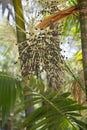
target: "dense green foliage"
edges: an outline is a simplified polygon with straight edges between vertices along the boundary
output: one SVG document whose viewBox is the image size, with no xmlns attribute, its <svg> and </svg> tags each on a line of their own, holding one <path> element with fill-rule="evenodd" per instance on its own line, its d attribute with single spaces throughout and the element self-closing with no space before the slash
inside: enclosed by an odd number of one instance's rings
<svg viewBox="0 0 87 130">
<path fill-rule="evenodd" d="M 20 84 L 20 80 L 19 80 L 12 76 L 12 75 L 1 72 L 0 73 L 0 106 L 2 114 L 1 113 L 2 117 L 2 120 L 3 124 L 6 123 L 7 119 L 10 114 L 10 112 L 14 107 L 16 100 L 18 97 L 19 96 L 20 96 L 22 92 L 22 88 Z"/>
</svg>

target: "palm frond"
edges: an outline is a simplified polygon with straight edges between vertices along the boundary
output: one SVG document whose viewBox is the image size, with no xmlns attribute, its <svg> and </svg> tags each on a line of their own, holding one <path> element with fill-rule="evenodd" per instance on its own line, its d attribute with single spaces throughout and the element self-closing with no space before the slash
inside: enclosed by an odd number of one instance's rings
<svg viewBox="0 0 87 130">
<path fill-rule="evenodd" d="M 10 110 L 14 109 L 13 108 L 18 95 L 19 93 L 19 96 L 22 91 L 21 85 L 19 80 L 18 80 L 11 75 L 1 72 L 0 73 L 0 106 L 2 113 L 2 120 L 3 124 L 6 122 L 7 118 L 9 115 L 10 114 Z"/>
<path fill-rule="evenodd" d="M 57 92 L 52 90 L 53 89 L 48 88 L 47 90 L 43 91 L 42 87 L 41 89 L 41 84 L 42 83 L 38 84 L 38 79 L 34 78 L 33 77 L 33 81 L 29 89 L 31 89 L 32 93 L 28 95 L 32 98 L 28 98 L 28 102 L 27 103 L 29 108 L 29 103 L 31 108 L 31 106 L 35 106 L 35 108 L 33 112 L 27 117 L 26 118 L 23 124 L 23 127 L 28 127 L 29 130 L 44 130 L 48 129 L 53 130 L 55 129 L 60 130 L 66 130 L 70 128 L 72 129 L 70 130 L 78 130 L 79 126 L 80 126 L 86 130 L 87 124 L 81 121 L 79 117 L 81 117 L 81 116 L 78 111 L 87 109 L 87 106 L 82 106 L 78 104 L 77 103 L 77 102 L 69 98 L 69 93 L 65 93 L 63 94 L 57 95 Z M 42 85 L 43 87 L 43 82 Z"/>
</svg>

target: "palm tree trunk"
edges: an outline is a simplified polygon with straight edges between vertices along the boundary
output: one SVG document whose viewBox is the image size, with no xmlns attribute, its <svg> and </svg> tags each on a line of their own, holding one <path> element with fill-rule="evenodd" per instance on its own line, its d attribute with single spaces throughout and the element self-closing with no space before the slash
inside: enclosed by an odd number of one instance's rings
<svg viewBox="0 0 87 130">
<path fill-rule="evenodd" d="M 85 82 L 86 96 L 86 101 L 87 99 L 87 0 L 78 0 L 79 4 L 79 10 L 80 16 L 80 20 L 81 34 L 82 48 L 83 64 L 84 78 Z"/>
<path fill-rule="evenodd" d="M 16 28 L 17 34 L 17 41 L 19 53 L 19 56 L 21 64 L 21 72 L 24 79 L 27 85 L 29 85 L 29 78 L 30 80 L 29 76 L 30 78 L 29 71 L 30 71 L 29 66 L 29 46 L 26 41 L 26 36 L 25 23 L 23 13 L 22 5 L 21 0 L 13 0 L 14 7 L 15 13 Z M 26 89 L 24 91 L 24 100 L 26 100 L 32 97 L 26 96 L 26 92 L 27 93 L 29 92 L 30 94 L 30 90 Z M 33 108 L 28 108 L 30 109 L 25 110 L 25 115 L 28 116 L 30 116 L 28 115 L 32 112 L 30 111 L 33 111 Z M 27 127 L 26 129 L 28 129 Z"/>
<path fill-rule="evenodd" d="M 26 41 L 25 27 L 24 19 L 22 7 L 21 0 L 13 0 L 14 7 L 15 13 L 16 29 L 17 33 L 17 39 L 18 43 L 20 43 Z"/>
<path fill-rule="evenodd" d="M 21 0 L 13 0 L 14 7 L 15 13 L 15 21 L 16 25 L 17 37 L 17 42 L 19 54 L 19 57 L 21 65 L 21 71 L 22 75 L 26 82 L 27 83 L 28 83 L 29 75 L 29 69 L 30 71 L 29 66 L 29 46 L 27 42 L 26 41 L 26 33 L 25 26 L 25 22 L 23 14 L 22 3 L 21 5 Z"/>
</svg>

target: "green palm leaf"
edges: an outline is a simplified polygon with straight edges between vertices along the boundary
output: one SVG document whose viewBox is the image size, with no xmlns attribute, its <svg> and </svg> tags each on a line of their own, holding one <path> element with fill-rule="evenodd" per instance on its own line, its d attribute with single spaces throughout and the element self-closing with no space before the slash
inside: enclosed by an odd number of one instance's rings
<svg viewBox="0 0 87 130">
<path fill-rule="evenodd" d="M 57 95 L 58 92 L 56 92 L 48 88 L 46 91 L 42 91 L 41 84 L 38 84 L 38 79 L 34 78 L 32 79 L 33 83 L 29 84 L 32 85 L 28 88 L 30 88 L 32 92 L 32 93 L 28 95 L 33 98 L 29 98 L 27 104 L 28 102 L 28 108 L 30 103 L 31 104 L 30 107 L 34 105 L 35 107 L 34 111 L 27 117 L 26 118 L 23 124 L 23 127 L 28 127 L 29 130 L 47 130 L 45 129 L 53 130 L 57 129 L 58 130 L 69 130 L 67 129 L 74 130 L 78 130 L 78 127 L 82 124 L 80 123 L 84 124 L 80 119 L 81 116 L 78 111 L 81 110 L 87 109 L 87 106 L 82 106 L 78 104 L 77 103 L 77 102 L 69 98 L 69 93 L 61 94 L 62 95 Z M 81 126 L 85 129 L 87 125 L 86 123 L 85 123 L 85 125 Z M 34 86 L 35 84 L 35 88 L 34 90 Z M 43 87 L 43 84 L 42 85 Z"/>
<path fill-rule="evenodd" d="M 6 74 L 2 72 L 0 72 L 0 107 L 2 111 L 2 119 L 3 125 L 6 121 L 8 116 L 9 116 L 10 112 L 10 110 L 12 110 L 14 106 L 17 96 L 17 92 L 18 93 L 17 91 L 20 91 L 19 93 L 21 93 L 21 85 L 19 80 L 18 80 L 11 75 Z"/>
</svg>

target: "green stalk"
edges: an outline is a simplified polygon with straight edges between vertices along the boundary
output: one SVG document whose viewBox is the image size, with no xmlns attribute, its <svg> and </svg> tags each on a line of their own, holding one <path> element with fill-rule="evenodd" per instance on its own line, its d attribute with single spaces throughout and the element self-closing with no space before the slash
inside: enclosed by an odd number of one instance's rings
<svg viewBox="0 0 87 130">
<path fill-rule="evenodd" d="M 87 99 L 87 0 L 78 0 L 79 4 L 79 10 L 80 16 L 80 20 L 81 34 L 82 50 L 83 61 L 83 65 L 84 77 L 85 82 L 86 96 L 86 101 Z"/>
<path fill-rule="evenodd" d="M 25 25 L 24 20 L 23 11 L 22 7 L 21 0 L 13 0 L 14 7 L 15 13 L 16 29 L 17 33 L 17 39 L 18 43 L 23 42 L 26 40 L 26 34 L 25 31 L 26 33 L 25 29 Z"/>
<path fill-rule="evenodd" d="M 15 13 L 16 30 L 17 32 L 17 41 L 19 53 L 19 56 L 21 64 L 21 72 L 24 79 L 27 85 L 29 85 L 29 75 L 30 77 L 29 72 L 29 57 L 27 56 L 28 54 L 27 55 L 28 51 L 28 48 L 29 46 L 26 41 L 26 34 L 25 25 L 25 21 L 24 19 L 22 5 L 21 0 L 13 0 L 14 7 Z M 30 91 L 29 92 L 31 91 L 29 90 L 24 89 L 24 100 L 26 100 L 30 97 L 28 96 L 26 96 L 26 92 Z M 30 116 L 28 115 L 32 112 L 30 111 L 34 109 L 32 108 L 30 109 L 25 110 L 25 111 L 26 116 Z M 27 127 L 26 129 L 28 129 Z M 26 104 L 25 105 L 26 107 Z"/>
<path fill-rule="evenodd" d="M 29 76 L 29 66 L 28 61 L 29 63 L 29 57 L 27 57 L 27 51 L 23 51 L 28 47 L 28 45 L 26 41 L 26 35 L 25 24 L 25 20 L 24 19 L 22 5 L 21 0 L 13 0 L 13 2 L 15 13 L 15 20 L 16 26 L 17 38 L 17 42 L 19 54 L 19 57 L 21 65 L 21 72 L 24 79 L 26 79 L 27 76 Z M 26 64 L 28 64 L 27 68 L 26 65 Z M 27 82 L 27 80 L 24 81 Z"/>
</svg>

